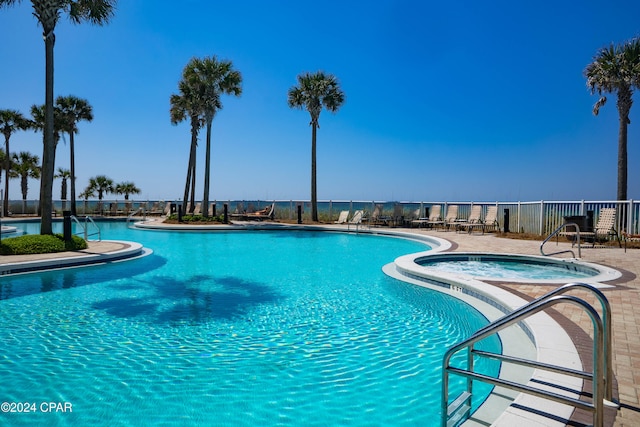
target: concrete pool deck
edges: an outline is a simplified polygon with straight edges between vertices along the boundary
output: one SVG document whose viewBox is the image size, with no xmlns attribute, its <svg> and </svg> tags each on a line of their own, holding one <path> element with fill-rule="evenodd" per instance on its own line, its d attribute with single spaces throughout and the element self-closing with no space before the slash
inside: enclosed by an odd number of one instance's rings
<svg viewBox="0 0 640 427">
<path fill-rule="evenodd" d="M 623 274 L 621 278 L 606 283 L 616 285 L 602 290 L 612 307 L 613 345 L 613 368 L 617 382 L 617 395 L 620 405 L 619 411 L 608 410 L 604 425 L 627 427 L 640 426 L 640 250 L 631 249 L 626 252 L 616 247 L 597 248 L 583 247 L 581 260 L 604 265 L 620 270 Z M 446 232 L 433 230 L 396 228 L 391 230 L 446 239 L 452 243 L 451 251 L 511 253 L 529 255 L 540 255 L 540 241 L 516 240 L 499 238 L 492 234 Z M 102 242 L 89 242 L 89 248 L 84 251 L 39 255 L 11 256 L 0 256 L 0 271 L 9 264 L 26 266 L 46 263 L 54 267 L 60 267 L 66 263 L 105 262 L 103 256 L 128 249 L 131 242 Z M 591 318 L 582 310 L 572 305 L 563 304 L 554 307 L 556 320 L 560 322 L 574 339 L 575 346 L 589 355 L 591 351 L 590 335 L 592 328 Z M 494 284 L 528 300 L 538 297 L 557 287 L 557 284 L 510 283 L 506 281 Z M 577 410 L 568 425 L 591 425 L 591 415 Z M 554 252 L 571 248 L 570 242 L 548 242 L 545 250 Z M 589 294 L 578 291 L 574 294 L 597 306 L 597 302 Z M 590 369 L 591 363 L 590 356 L 582 357 L 585 368 Z M 251 228 L 266 228 L 267 224 L 250 224 Z M 372 232 L 387 232 L 386 228 L 371 228 Z M 332 225 L 326 227 L 346 230 L 346 227 Z M 152 227 L 165 228 L 158 221 Z M 569 257 L 567 253 L 560 257 Z M 219 229 L 225 226 L 215 226 Z"/>
</svg>

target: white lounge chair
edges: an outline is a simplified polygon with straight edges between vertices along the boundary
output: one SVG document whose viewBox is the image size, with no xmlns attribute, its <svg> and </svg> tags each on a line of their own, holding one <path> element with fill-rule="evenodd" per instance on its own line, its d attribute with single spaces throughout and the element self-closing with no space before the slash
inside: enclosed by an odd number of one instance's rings
<svg viewBox="0 0 640 427">
<path fill-rule="evenodd" d="M 455 223 L 456 228 L 456 232 L 461 230 L 466 229 L 470 232 L 471 228 L 477 224 L 481 224 L 482 205 L 473 205 L 469 216 L 466 222 L 459 222 Z"/>
<path fill-rule="evenodd" d="M 433 226 L 438 224 L 442 224 L 443 222 L 441 215 L 441 205 L 432 205 L 428 217 L 423 217 L 412 221 L 410 225 L 419 227 L 424 226 Z"/>
<path fill-rule="evenodd" d="M 336 224 L 342 224 L 346 223 L 348 219 L 349 211 L 347 210 L 343 210 L 345 211 L 341 211 L 337 220 L 333 222 Z"/>
<path fill-rule="evenodd" d="M 353 215 L 351 219 L 347 222 L 349 230 L 352 225 L 355 226 L 357 230 L 362 223 L 363 219 L 363 214 L 364 214 L 363 210 L 356 210 Z"/>
</svg>

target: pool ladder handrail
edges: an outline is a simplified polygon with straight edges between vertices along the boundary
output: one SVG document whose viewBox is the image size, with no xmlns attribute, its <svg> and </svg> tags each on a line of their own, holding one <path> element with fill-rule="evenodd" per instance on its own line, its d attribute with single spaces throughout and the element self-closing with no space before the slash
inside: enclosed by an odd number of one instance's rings
<svg viewBox="0 0 640 427">
<path fill-rule="evenodd" d="M 79 227 L 81 227 L 83 231 L 84 240 L 88 241 L 89 236 L 93 236 L 97 235 L 98 237 L 97 241 L 101 241 L 101 232 L 99 227 L 93 220 L 90 216 L 85 216 L 84 224 L 75 216 L 71 214 L 71 219 L 77 223 Z M 89 234 L 88 227 L 89 223 L 95 227 L 97 231 Z M 80 233 L 76 233 L 76 235 L 80 235 Z"/>
<path fill-rule="evenodd" d="M 142 212 L 143 216 L 143 220 L 146 220 L 146 210 L 142 207 L 138 207 L 138 209 L 134 211 L 127 216 L 126 224 L 128 229 L 130 226 L 129 224 L 131 220 L 134 216 L 140 212 Z"/>
<path fill-rule="evenodd" d="M 573 258 L 575 258 L 575 253 L 571 250 L 565 250 L 547 254 L 544 253 L 543 247 L 545 243 L 555 236 L 556 238 L 556 245 L 558 241 L 557 238 L 560 231 L 564 228 L 568 226 L 575 226 L 576 230 L 576 240 L 578 251 L 578 258 L 581 258 L 580 232 L 580 228 L 578 224 L 574 222 L 569 222 L 561 225 L 557 228 L 541 243 L 540 247 L 540 251 L 543 256 L 549 256 L 556 255 L 564 253 L 571 253 Z"/>
<path fill-rule="evenodd" d="M 611 330 L 611 310 L 609 302 L 602 292 L 593 286 L 585 283 L 570 283 L 552 291 L 483 327 L 467 339 L 451 347 L 445 354 L 443 361 L 442 398 L 441 406 L 443 427 L 455 426 L 469 417 L 471 409 L 472 383 L 476 380 L 528 394 L 566 404 L 593 412 L 593 426 L 598 427 L 603 425 L 603 406 L 606 400 L 608 406 L 619 406 L 613 399 L 613 380 Z M 593 350 L 593 372 L 591 373 L 555 365 L 473 349 L 474 344 L 553 305 L 564 302 L 574 304 L 583 308 L 591 318 L 594 327 Z M 473 372 L 474 355 L 581 378 L 592 381 L 593 395 L 591 403 L 526 385 Z M 467 378 L 467 389 L 449 405 L 448 373 L 458 374 Z M 589 291 L 601 302 L 602 318 L 590 304 L 583 300 L 574 296 L 559 296 L 574 289 L 581 289 Z M 450 366 L 451 356 L 466 348 L 468 369 L 457 368 Z"/>
</svg>

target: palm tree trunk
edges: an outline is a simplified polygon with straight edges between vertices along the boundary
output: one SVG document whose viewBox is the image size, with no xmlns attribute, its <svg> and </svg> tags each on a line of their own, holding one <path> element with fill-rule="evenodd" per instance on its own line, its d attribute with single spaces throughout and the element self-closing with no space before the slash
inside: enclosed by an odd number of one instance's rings
<svg viewBox="0 0 640 427">
<path fill-rule="evenodd" d="M 197 134 L 192 130 L 192 135 L 190 148 L 190 152 L 188 164 L 188 170 L 185 185 L 184 195 L 183 200 L 183 209 L 184 213 L 186 213 L 193 209 L 188 206 L 189 200 L 189 191 L 193 181 L 195 180 L 195 162 L 196 158 L 197 138 Z M 191 205 L 193 205 L 193 201 L 192 201 Z"/>
<path fill-rule="evenodd" d="M 5 159 L 4 163 L 5 175 L 4 191 L 3 210 L 3 215 L 8 217 L 9 208 L 8 210 L 9 194 L 9 179 L 10 165 L 9 142 L 9 136 L 5 134 Z"/>
<path fill-rule="evenodd" d="M 318 222 L 317 201 L 317 197 L 316 172 L 316 142 L 317 124 L 314 120 L 312 123 L 312 138 L 311 161 L 311 193 L 312 215 L 312 221 Z"/>
<path fill-rule="evenodd" d="M 211 121 L 207 121 L 206 140 L 206 144 L 205 165 L 204 188 L 204 193 L 202 202 L 202 206 L 207 207 L 209 203 L 210 176 L 210 163 L 211 141 Z"/>
<path fill-rule="evenodd" d="M 55 36 L 53 31 L 44 34 L 45 38 L 45 53 L 46 57 L 45 72 L 46 76 L 45 93 L 45 122 L 41 180 L 40 195 L 40 204 L 41 226 L 40 234 L 52 234 L 52 190 L 55 162 L 54 119 L 54 50 Z"/>
<path fill-rule="evenodd" d="M 193 214 L 195 207 L 195 201 L 196 179 L 196 159 L 195 154 L 194 156 L 191 173 L 191 181 L 190 198 L 189 213 Z"/>
<path fill-rule="evenodd" d="M 75 163 L 74 140 L 74 132 L 69 132 L 70 157 L 70 207 L 71 215 L 77 216 L 76 207 L 76 199 L 75 176 Z"/>
<path fill-rule="evenodd" d="M 629 114 L 632 104 L 632 94 L 631 90 L 620 90 L 618 93 L 617 105 L 619 113 L 619 125 L 618 148 L 618 156 L 617 199 L 620 200 L 627 200 L 627 178 L 628 174 L 627 170 L 628 158 L 627 150 L 628 134 Z"/>
</svg>

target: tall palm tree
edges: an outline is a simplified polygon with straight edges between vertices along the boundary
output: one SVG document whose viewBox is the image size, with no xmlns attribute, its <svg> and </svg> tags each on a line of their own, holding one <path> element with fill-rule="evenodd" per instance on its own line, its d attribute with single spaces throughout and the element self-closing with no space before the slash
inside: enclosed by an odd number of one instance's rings
<svg viewBox="0 0 640 427">
<path fill-rule="evenodd" d="M 42 161 L 42 176 L 40 190 L 41 234 L 52 234 L 52 217 L 53 209 L 52 192 L 55 162 L 54 117 L 54 61 L 55 27 L 62 13 L 66 13 L 72 22 L 78 24 L 85 22 L 100 25 L 107 23 L 113 14 L 117 0 L 31 0 L 34 14 L 42 28 L 45 45 L 45 110 L 44 143 Z M 0 0 L 0 7 L 13 5 L 21 2 L 21 0 Z"/>
<path fill-rule="evenodd" d="M 102 212 L 102 201 L 105 194 L 111 193 L 115 191 L 113 180 L 103 175 L 98 175 L 98 176 L 90 178 L 88 187 L 85 189 L 85 193 L 90 194 L 94 194 L 96 191 L 98 195 L 98 208 L 99 212 Z"/>
<path fill-rule="evenodd" d="M 12 154 L 13 162 L 13 172 L 15 177 L 19 177 L 21 180 L 21 188 L 23 204 L 23 213 L 26 209 L 26 203 L 28 191 L 28 178 L 39 179 L 40 177 L 39 157 L 28 152 L 23 151 L 18 154 Z"/>
<path fill-rule="evenodd" d="M 70 205 L 71 215 L 77 216 L 76 207 L 75 170 L 75 159 L 74 136 L 78 131 L 77 124 L 81 121 L 86 121 L 91 122 L 93 118 L 92 106 L 85 100 L 72 95 L 64 97 L 60 96 L 56 100 L 57 107 L 59 108 L 62 122 L 61 129 L 69 134 L 70 162 Z"/>
<path fill-rule="evenodd" d="M 240 72 L 233 69 L 232 61 L 224 60 L 218 60 L 215 56 L 202 58 L 192 58 L 186 66 L 183 73 L 183 77 L 197 99 L 196 103 L 201 110 L 202 117 L 207 127 L 206 133 L 204 191 L 202 202 L 203 206 L 209 206 L 211 158 L 211 130 L 213 118 L 218 110 L 222 109 L 220 97 L 224 94 L 240 96 L 242 92 L 242 77 Z"/>
<path fill-rule="evenodd" d="M 137 188 L 133 182 L 124 182 L 117 184 L 115 187 L 115 193 L 118 194 L 123 194 L 125 199 L 125 200 L 129 200 L 129 195 L 134 194 L 139 194 L 142 192 L 141 191 L 138 187 Z"/>
<path fill-rule="evenodd" d="M 290 108 L 306 109 L 310 114 L 311 118 L 312 136 L 311 159 L 311 189 L 312 221 L 318 221 L 317 198 L 317 187 L 316 174 L 317 170 L 316 159 L 316 135 L 319 124 L 318 119 L 323 107 L 331 112 L 335 113 L 345 101 L 345 97 L 335 76 L 319 71 L 315 73 L 305 73 L 297 76 L 298 85 L 290 88 L 288 92 L 288 104 Z"/>
<path fill-rule="evenodd" d="M 9 176 L 11 165 L 10 145 L 9 143 L 11 135 L 18 130 L 25 130 L 31 127 L 31 122 L 22 115 L 19 111 L 15 110 L 6 109 L 4 110 L 0 110 L 0 130 L 3 134 L 5 138 L 5 153 L 4 160 L 5 182 L 4 190 L 3 213 L 8 213 L 9 189 Z"/>
<path fill-rule="evenodd" d="M 61 178 L 61 193 L 62 207 L 63 211 L 66 210 L 67 190 L 67 181 L 71 178 L 71 174 L 70 170 L 59 167 L 56 174 L 54 178 Z"/>
<path fill-rule="evenodd" d="M 170 117 L 172 125 L 176 125 L 189 117 L 191 128 L 191 140 L 187 176 L 185 186 L 183 201 L 185 212 L 193 212 L 195 205 L 194 199 L 195 195 L 196 154 L 198 134 L 203 124 L 201 117 L 201 110 L 197 103 L 197 98 L 193 93 L 192 89 L 185 80 L 183 72 L 183 78 L 179 83 L 179 94 L 172 94 L 170 97 Z M 189 191 L 191 188 L 191 199 L 189 204 Z"/>
<path fill-rule="evenodd" d="M 634 88 L 640 88 L 640 38 L 635 38 L 622 44 L 616 45 L 612 44 L 608 47 L 600 49 L 594 58 L 592 63 L 588 64 L 584 71 L 588 87 L 592 94 L 598 93 L 600 97 L 593 107 L 593 114 L 597 116 L 601 107 L 606 103 L 607 99 L 604 93 L 616 94 L 619 119 L 618 144 L 618 155 L 617 200 L 627 200 L 627 165 L 628 161 L 627 148 L 628 125 L 630 124 L 629 113 L 633 102 L 632 97 Z"/>
</svg>

